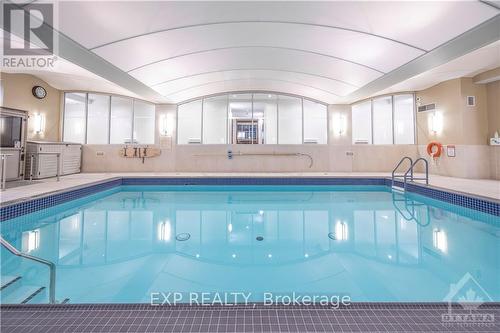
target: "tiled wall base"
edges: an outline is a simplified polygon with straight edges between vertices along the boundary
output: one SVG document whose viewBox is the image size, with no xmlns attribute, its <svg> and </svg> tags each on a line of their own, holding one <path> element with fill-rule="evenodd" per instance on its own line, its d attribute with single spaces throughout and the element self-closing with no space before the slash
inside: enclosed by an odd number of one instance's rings
<svg viewBox="0 0 500 333">
<path fill-rule="evenodd" d="M 261 304 L 244 306 L 156 306 L 133 304 L 98 305 L 1 306 L 1 331 L 5 333 L 22 332 L 52 333 L 63 332 L 220 332 L 399 332 L 500 332 L 500 304 L 483 304 L 476 312 L 492 314 L 494 320 L 490 323 L 475 323 L 471 325 L 449 323 L 442 317 L 449 312 L 448 304 L 357 303 L 337 309 L 318 306 L 265 306 Z M 452 313 L 468 314 L 459 304 L 452 307 Z"/>
<path fill-rule="evenodd" d="M 162 153 L 159 157 L 146 159 L 143 164 L 142 159 L 122 158 L 117 155 L 122 145 L 84 145 L 83 149 L 82 168 L 83 172 L 374 172 L 391 171 L 399 161 L 401 157 L 406 155 L 416 158 L 417 154 L 417 145 L 411 145 L 296 145 L 188 145 L 178 146 L 174 145 L 169 149 L 162 149 Z M 230 160 L 226 157 L 228 151 L 247 153 L 299 153 L 311 155 L 313 161 L 312 166 L 308 157 L 280 156 L 236 156 Z"/>
<path fill-rule="evenodd" d="M 447 157 L 445 151 L 436 164 L 426 152 L 426 145 L 260 145 L 248 146 L 200 145 L 173 146 L 169 149 L 164 149 L 159 157 L 146 159 L 143 164 L 142 159 L 122 158 L 117 155 L 121 145 L 85 145 L 83 151 L 82 172 L 390 172 L 404 155 L 415 159 L 422 156 L 430 161 L 430 173 L 446 176 L 477 179 L 500 179 L 500 147 L 492 147 L 485 145 L 456 145 L 456 157 Z M 228 149 L 234 152 L 253 153 L 301 153 L 308 154 L 314 159 L 311 167 L 308 157 L 237 156 L 230 160 L 226 157 Z"/>
<path fill-rule="evenodd" d="M 500 154 L 495 154 L 497 147 L 493 147 L 485 145 L 455 145 L 455 157 L 448 157 L 445 148 L 440 158 L 435 161 L 426 153 L 426 145 L 418 145 L 419 156 L 426 158 L 429 162 L 429 169 L 430 173 L 444 176 L 475 179 L 500 179 L 495 170 L 500 167 Z"/>
</svg>

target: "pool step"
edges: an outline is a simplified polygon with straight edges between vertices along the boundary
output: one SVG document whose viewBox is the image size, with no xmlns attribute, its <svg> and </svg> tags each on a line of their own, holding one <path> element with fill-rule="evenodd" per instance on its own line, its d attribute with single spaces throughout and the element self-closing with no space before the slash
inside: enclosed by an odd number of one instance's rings
<svg viewBox="0 0 500 333">
<path fill-rule="evenodd" d="M 42 286 L 30 285 L 22 285 L 22 276 L 10 275 L 0 276 L 0 304 L 15 304 L 36 303 L 43 302 L 46 297 L 46 288 Z"/>
<path fill-rule="evenodd" d="M 0 291 L 4 289 L 13 284 L 21 279 L 21 277 L 19 276 L 1 276 L 0 283 Z"/>
<path fill-rule="evenodd" d="M 4 295 L 3 290 L 0 294 L 1 302 L 3 304 L 24 304 L 29 302 L 33 300 L 43 293 L 46 288 L 45 287 L 24 285 L 25 286 L 20 286 L 7 295 Z"/>
</svg>

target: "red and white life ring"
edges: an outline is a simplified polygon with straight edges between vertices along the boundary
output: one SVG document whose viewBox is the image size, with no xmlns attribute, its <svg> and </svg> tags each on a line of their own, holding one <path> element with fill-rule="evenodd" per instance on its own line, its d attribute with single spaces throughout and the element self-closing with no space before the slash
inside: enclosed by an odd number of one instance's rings
<svg viewBox="0 0 500 333">
<path fill-rule="evenodd" d="M 443 147 L 441 143 L 435 141 L 431 141 L 427 146 L 427 153 L 433 158 L 437 158 L 441 156 L 442 151 Z"/>
</svg>

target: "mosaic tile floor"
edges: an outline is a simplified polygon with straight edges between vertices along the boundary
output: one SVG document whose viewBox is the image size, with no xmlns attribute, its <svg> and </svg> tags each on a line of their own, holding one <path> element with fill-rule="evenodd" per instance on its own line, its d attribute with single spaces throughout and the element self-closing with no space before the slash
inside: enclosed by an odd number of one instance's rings
<svg viewBox="0 0 500 333">
<path fill-rule="evenodd" d="M 493 320 L 489 322 L 477 322 L 466 324 L 454 323 L 446 324 L 441 317 L 449 311 L 447 304 L 366 304 L 358 303 L 338 309 L 318 306 L 269 306 L 257 305 L 224 307 L 220 306 L 165 306 L 155 307 L 139 304 L 95 305 L 1 306 L 1 333 L 18 332 L 86 332 L 274 332 L 495 332 L 500 332 L 500 303 L 483 305 L 474 314 L 488 314 Z M 452 308 L 452 314 L 469 314 L 458 305 Z"/>
</svg>

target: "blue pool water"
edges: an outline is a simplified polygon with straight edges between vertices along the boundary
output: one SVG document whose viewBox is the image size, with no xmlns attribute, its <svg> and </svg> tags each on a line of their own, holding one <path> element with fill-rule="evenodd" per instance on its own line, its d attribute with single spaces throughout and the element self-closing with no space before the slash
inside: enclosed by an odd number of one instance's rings
<svg viewBox="0 0 500 333">
<path fill-rule="evenodd" d="M 263 301 L 264 297 L 295 294 L 317 296 L 348 295 L 352 301 L 442 301 L 450 297 L 450 285 L 459 283 L 460 287 L 475 291 L 483 301 L 500 301 L 500 218 L 447 204 L 414 194 L 394 194 L 384 186 L 233 186 L 227 187 L 205 186 L 121 186 L 91 196 L 0 223 L 2 236 L 20 251 L 55 262 L 57 268 L 56 297 L 59 302 L 68 298 L 70 303 L 147 303 L 159 293 L 182 293 L 182 303 L 193 293 L 209 293 L 209 298 L 217 294 L 245 293 L 251 301 Z M 13 256 L 2 247 L 1 259 L 2 277 L 21 276 L 17 286 L 48 286 L 48 270 L 46 266 Z M 29 302 L 47 302 L 47 291 L 33 298 Z"/>
</svg>

